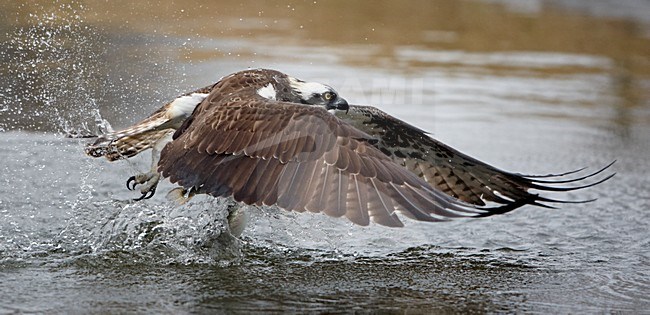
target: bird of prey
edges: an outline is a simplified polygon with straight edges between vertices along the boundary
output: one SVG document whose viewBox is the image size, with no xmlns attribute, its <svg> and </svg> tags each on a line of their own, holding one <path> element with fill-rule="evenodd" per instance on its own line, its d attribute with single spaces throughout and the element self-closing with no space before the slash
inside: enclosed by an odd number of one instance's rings
<svg viewBox="0 0 650 315">
<path fill-rule="evenodd" d="M 578 203 L 592 200 L 568 201 L 542 196 L 538 192 L 563 192 L 590 187 L 608 180 L 613 174 L 586 183 L 612 165 L 589 174 L 577 175 L 581 170 L 559 174 L 530 176 L 504 171 L 470 157 L 430 137 L 428 133 L 370 106 L 349 105 L 328 86 L 316 83 L 307 83 L 272 70 L 259 69 L 243 71 L 228 76 L 209 88 L 184 96 L 201 95 L 201 99 L 193 112 L 185 112 L 165 136 L 157 163 L 155 183 L 161 175 L 180 185 L 188 195 L 199 193 L 220 197 L 230 197 L 249 205 L 275 205 L 283 209 L 301 212 L 320 212 L 337 217 L 344 216 L 358 225 L 368 225 L 371 220 L 378 224 L 393 227 L 403 226 L 401 217 L 424 221 L 444 221 L 454 217 L 487 216 L 508 212 L 528 204 L 552 209 L 552 203 Z M 137 126 L 129 137 L 134 137 L 145 132 L 159 132 L 161 127 L 146 129 Z M 97 141 L 87 152 L 94 156 L 107 151 Z M 159 125 L 169 128 L 173 124 L 165 122 Z M 115 135 L 104 138 L 121 139 Z M 163 118 L 171 122 L 170 114 Z"/>
</svg>

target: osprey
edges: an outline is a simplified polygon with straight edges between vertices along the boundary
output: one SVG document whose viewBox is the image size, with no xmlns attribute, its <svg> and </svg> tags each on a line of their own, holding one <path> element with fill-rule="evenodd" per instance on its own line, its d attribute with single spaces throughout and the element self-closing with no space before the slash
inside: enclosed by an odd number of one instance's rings
<svg viewBox="0 0 650 315">
<path fill-rule="evenodd" d="M 190 196 L 197 193 L 209 194 L 216 197 L 230 197 L 249 205 L 276 205 L 283 209 L 301 212 L 321 212 L 334 217 L 344 216 L 358 225 L 368 225 L 371 220 L 379 224 L 392 227 L 404 226 L 399 215 L 422 221 L 443 221 L 453 217 L 486 216 L 505 213 L 527 204 L 552 208 L 548 203 L 580 203 L 592 200 L 570 201 L 547 198 L 531 191 L 563 192 L 590 187 L 606 181 L 614 175 L 575 186 L 562 186 L 592 178 L 611 166 L 614 162 L 597 171 L 583 176 L 574 175 L 584 169 L 566 173 L 532 176 L 506 172 L 470 157 L 430 137 L 426 132 L 370 106 L 350 106 L 329 87 L 318 83 L 307 83 L 275 71 L 261 69 L 243 71 L 227 76 L 214 85 L 182 96 L 136 126 L 98 139 L 87 151 L 92 156 L 108 156 L 115 151 L 127 157 L 142 151 L 147 145 L 154 148 L 154 167 L 151 172 L 130 178 L 126 187 L 144 183 L 142 199 L 152 196 L 161 175 L 182 186 L 182 192 Z M 120 139 L 132 138 L 143 134 L 154 134 L 159 140 L 144 141 L 134 149 L 120 149 Z M 181 107 L 194 109 L 182 111 L 182 115 L 167 114 Z"/>
</svg>

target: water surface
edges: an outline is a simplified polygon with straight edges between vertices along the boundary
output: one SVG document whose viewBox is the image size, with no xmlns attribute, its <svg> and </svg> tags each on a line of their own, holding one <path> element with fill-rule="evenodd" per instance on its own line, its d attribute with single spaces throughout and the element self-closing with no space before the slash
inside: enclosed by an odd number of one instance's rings
<svg viewBox="0 0 650 315">
<path fill-rule="evenodd" d="M 575 1 L 420 1 L 407 6 L 395 1 L 278 2 L 253 5 L 236 1 L 165 3 L 38 1 L 0 4 L 0 148 L 0 312 L 77 312 L 146 313 L 392 310 L 396 312 L 516 312 L 555 313 L 646 312 L 650 306 L 649 175 L 650 113 L 650 46 L 647 13 L 650 7 L 645 1 Z M 616 177 L 601 186 L 560 196 L 572 200 L 598 198 L 597 202 L 564 206 L 559 211 L 527 207 L 503 216 L 438 224 L 407 222 L 407 228 L 358 227 L 343 219 L 249 207 L 252 223 L 239 240 L 223 234 L 227 201 L 201 196 L 179 208 L 165 201 L 164 192 L 173 187 L 165 181 L 154 198 L 137 204 L 123 183 L 130 175 L 147 170 L 149 156 L 113 163 L 87 158 L 83 153 L 84 139 L 66 137 L 96 134 L 104 120 L 116 128 L 129 126 L 180 93 L 214 82 L 222 76 L 249 67 L 275 68 L 303 79 L 329 83 L 353 104 L 371 104 L 433 133 L 435 137 L 471 155 L 502 168 L 523 173 L 552 173 L 589 166 L 591 170 L 615 160 Z"/>
</svg>

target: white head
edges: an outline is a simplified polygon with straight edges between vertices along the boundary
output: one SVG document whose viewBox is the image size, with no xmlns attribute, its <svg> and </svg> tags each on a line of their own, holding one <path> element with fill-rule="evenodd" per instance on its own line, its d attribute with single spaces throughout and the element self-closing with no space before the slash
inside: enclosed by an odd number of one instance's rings
<svg viewBox="0 0 650 315">
<path fill-rule="evenodd" d="M 327 109 L 337 109 L 348 110 L 348 104 L 346 100 L 338 96 L 338 93 L 330 86 L 316 82 L 307 82 L 291 77 L 287 77 L 292 90 L 298 97 L 300 103 L 314 105 L 325 105 Z"/>
<path fill-rule="evenodd" d="M 263 85 L 256 90 L 257 94 L 267 99 L 283 102 L 289 102 L 310 105 L 322 105 L 329 109 L 347 110 L 349 107 L 346 100 L 338 96 L 338 93 L 331 87 L 327 85 L 315 82 L 307 82 L 273 70 L 268 70 L 264 69 L 264 74 L 268 75 L 269 80 L 263 83 Z"/>
</svg>

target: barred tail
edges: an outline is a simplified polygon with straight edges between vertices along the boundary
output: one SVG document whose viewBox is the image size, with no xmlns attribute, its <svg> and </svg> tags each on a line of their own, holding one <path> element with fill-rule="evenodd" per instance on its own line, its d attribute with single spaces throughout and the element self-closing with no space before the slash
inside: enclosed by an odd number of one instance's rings
<svg viewBox="0 0 650 315">
<path fill-rule="evenodd" d="M 106 157 L 109 161 L 113 161 L 132 157 L 152 147 L 157 141 L 173 131 L 173 129 L 167 129 L 163 130 L 155 130 L 147 131 L 132 135 L 124 136 L 120 138 L 116 137 L 120 132 L 101 136 L 93 143 L 88 145 L 85 150 L 86 154 L 93 157 Z"/>
<path fill-rule="evenodd" d="M 141 152 L 150 148 L 159 140 L 175 130 L 186 117 L 190 115 L 197 105 L 201 103 L 212 89 L 213 85 L 211 85 L 180 96 L 156 110 L 153 114 L 131 127 L 116 132 L 108 133 L 97 138 L 95 142 L 87 145 L 85 151 L 87 155 L 94 157 L 105 157 L 111 161 L 133 157 Z"/>
</svg>

